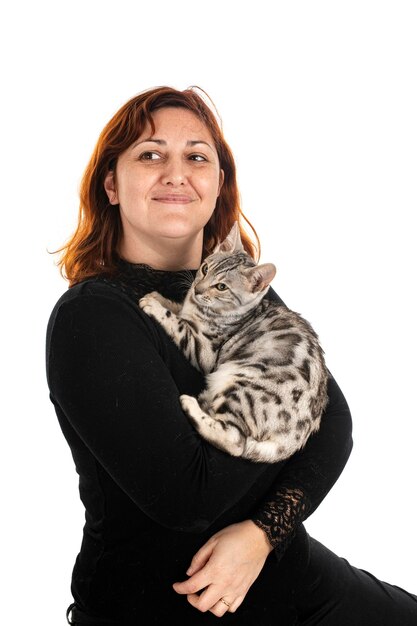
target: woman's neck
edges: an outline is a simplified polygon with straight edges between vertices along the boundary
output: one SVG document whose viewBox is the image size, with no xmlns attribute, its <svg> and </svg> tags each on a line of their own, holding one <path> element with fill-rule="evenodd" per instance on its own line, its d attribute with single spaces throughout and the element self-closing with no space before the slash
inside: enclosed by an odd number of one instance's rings
<svg viewBox="0 0 417 626">
<path fill-rule="evenodd" d="M 145 264 L 155 269 L 169 271 L 178 271 L 186 269 L 196 269 L 201 265 L 202 249 L 202 241 L 197 240 L 184 242 L 180 240 L 174 239 L 146 242 L 141 242 L 140 245 L 135 241 L 124 238 L 121 243 L 119 253 L 120 257 L 128 262 L 136 264 Z"/>
</svg>

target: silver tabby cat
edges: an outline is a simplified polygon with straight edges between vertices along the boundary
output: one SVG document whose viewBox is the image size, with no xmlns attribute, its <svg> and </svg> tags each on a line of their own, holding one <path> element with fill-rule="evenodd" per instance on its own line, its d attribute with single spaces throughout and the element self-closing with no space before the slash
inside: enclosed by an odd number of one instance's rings
<svg viewBox="0 0 417 626">
<path fill-rule="evenodd" d="M 327 371 L 318 338 L 311 325 L 298 314 L 275 302 L 263 299 L 275 274 L 275 266 L 271 264 L 258 265 L 245 253 L 240 238 L 239 229 L 236 222 L 228 236 L 201 265 L 182 305 L 165 299 L 155 291 L 140 299 L 139 305 L 145 313 L 157 320 L 194 366 L 206 375 L 206 387 L 197 399 L 186 395 L 179 397 L 182 407 L 202 437 L 229 454 L 260 462 L 276 462 L 286 459 L 304 446 L 310 434 L 318 430 L 322 413 L 327 403 Z"/>
</svg>

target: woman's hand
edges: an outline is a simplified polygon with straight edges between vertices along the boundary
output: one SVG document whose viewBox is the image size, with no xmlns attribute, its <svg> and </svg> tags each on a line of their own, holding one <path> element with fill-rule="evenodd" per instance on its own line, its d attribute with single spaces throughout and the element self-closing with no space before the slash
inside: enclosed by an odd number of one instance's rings
<svg viewBox="0 0 417 626">
<path fill-rule="evenodd" d="M 258 576 L 268 555 L 273 549 L 269 543 L 265 533 L 250 520 L 228 526 L 211 537 L 193 557 L 191 564 L 186 573 L 190 578 L 183 582 L 176 583 L 172 586 L 178 594 L 186 594 L 191 605 L 203 612 L 208 610 L 217 616 L 223 616 L 227 611 L 234 612 L 243 601 L 250 587 Z"/>
</svg>

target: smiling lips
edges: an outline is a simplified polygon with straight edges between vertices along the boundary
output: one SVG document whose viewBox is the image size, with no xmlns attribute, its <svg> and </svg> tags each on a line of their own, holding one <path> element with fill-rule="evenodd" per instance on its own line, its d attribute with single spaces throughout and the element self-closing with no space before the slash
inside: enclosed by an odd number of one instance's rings
<svg viewBox="0 0 417 626">
<path fill-rule="evenodd" d="M 191 202 L 194 200 L 190 196 L 181 194 L 164 194 L 153 197 L 153 200 L 160 202 L 174 204 L 186 204 Z"/>
</svg>

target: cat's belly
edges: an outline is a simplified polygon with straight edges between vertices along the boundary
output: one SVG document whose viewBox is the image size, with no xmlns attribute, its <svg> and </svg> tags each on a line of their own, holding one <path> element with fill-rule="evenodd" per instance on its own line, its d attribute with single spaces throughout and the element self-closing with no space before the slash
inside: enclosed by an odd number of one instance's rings
<svg viewBox="0 0 417 626">
<path fill-rule="evenodd" d="M 241 375 L 242 369 L 239 364 L 231 362 L 232 363 L 224 363 L 215 371 L 210 373 L 206 376 L 207 386 L 210 390 L 213 396 L 220 393 L 224 393 L 227 388 L 235 383 L 237 376 Z"/>
</svg>

